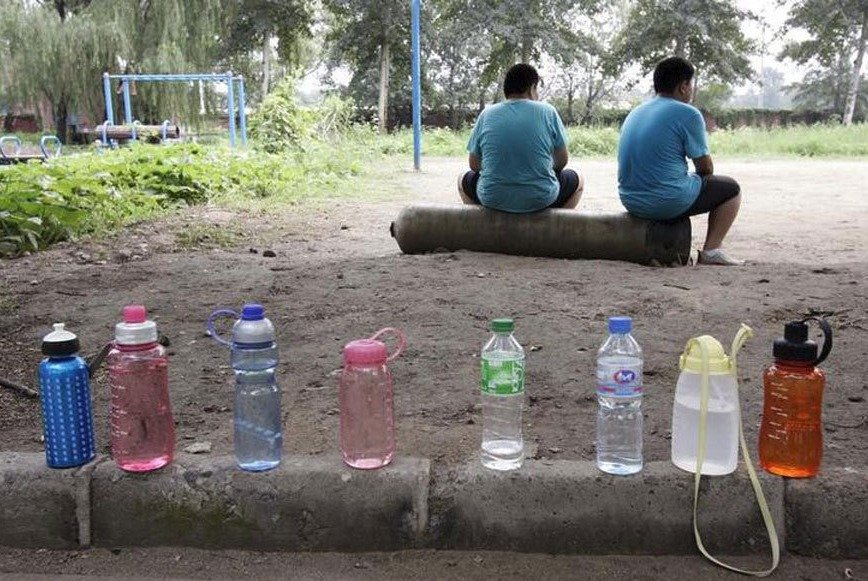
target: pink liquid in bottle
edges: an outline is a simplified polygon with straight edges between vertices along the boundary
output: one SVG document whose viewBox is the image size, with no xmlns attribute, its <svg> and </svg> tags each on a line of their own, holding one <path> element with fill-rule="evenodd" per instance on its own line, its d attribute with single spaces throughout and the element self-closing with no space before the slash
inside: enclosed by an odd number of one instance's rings
<svg viewBox="0 0 868 581">
<path fill-rule="evenodd" d="M 351 342 L 344 349 L 344 366 L 340 384 L 340 447 L 344 462 L 351 467 L 362 469 L 376 469 L 387 465 L 392 461 L 395 451 L 395 430 L 392 377 L 386 363 L 398 356 L 403 348 L 404 340 L 400 332 L 390 329 L 384 329 L 371 338 Z M 389 358 L 385 344 L 375 339 L 385 332 L 395 332 L 399 338 L 399 346 L 396 352 Z"/>
<path fill-rule="evenodd" d="M 107 357 L 111 388 L 110 420 L 112 453 L 118 466 L 125 471 L 136 472 L 145 472 L 161 468 L 173 460 L 175 431 L 168 390 L 168 363 L 164 348 L 157 343 L 157 332 L 155 323 L 147 320 L 145 308 L 141 306 L 128 306 L 123 309 L 124 321 L 116 326 L 116 338 L 114 347 Z"/>
</svg>

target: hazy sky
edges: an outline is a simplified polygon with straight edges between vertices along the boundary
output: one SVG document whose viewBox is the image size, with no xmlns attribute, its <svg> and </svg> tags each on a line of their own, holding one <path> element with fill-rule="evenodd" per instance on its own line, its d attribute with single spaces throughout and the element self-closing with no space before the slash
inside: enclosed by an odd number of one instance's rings
<svg viewBox="0 0 868 581">
<path fill-rule="evenodd" d="M 784 31 L 781 35 L 780 30 L 784 25 L 787 18 L 791 1 L 786 2 L 784 6 L 778 6 L 777 0 L 736 0 L 736 4 L 742 9 L 751 11 L 760 17 L 760 21 L 750 21 L 744 25 L 745 34 L 759 44 L 763 43 L 763 23 L 766 23 L 765 32 L 766 51 L 764 60 L 760 55 L 752 57 L 751 61 L 757 71 L 761 69 L 761 64 L 777 69 L 785 75 L 785 84 L 800 80 L 805 72 L 790 60 L 778 61 L 777 57 L 787 41 L 802 39 L 806 37 L 805 31 L 796 30 Z"/>
</svg>

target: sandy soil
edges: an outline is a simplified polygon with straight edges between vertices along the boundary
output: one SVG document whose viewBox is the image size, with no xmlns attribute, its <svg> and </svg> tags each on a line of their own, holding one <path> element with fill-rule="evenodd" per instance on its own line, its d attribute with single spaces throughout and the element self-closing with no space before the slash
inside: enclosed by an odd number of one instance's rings
<svg viewBox="0 0 868 581">
<path fill-rule="evenodd" d="M 751 262 L 744 268 L 694 267 L 658 269 L 617 262 L 556 260 L 467 253 L 403 256 L 388 235 L 388 225 L 407 201 L 451 201 L 461 159 L 425 159 L 423 173 L 400 172 L 370 200 L 299 206 L 269 217 L 201 207 L 163 221 L 136 226 L 109 240 L 71 245 L 0 264 L 0 376 L 33 384 L 40 338 L 54 321 L 63 321 L 80 336 L 88 354 L 108 340 L 124 303 L 143 301 L 171 341 L 171 389 L 180 449 L 196 441 L 212 441 L 214 454 L 232 454 L 232 378 L 227 353 L 204 334 L 204 321 L 212 309 L 262 301 L 279 330 L 286 452 L 317 455 L 337 449 L 337 378 L 342 344 L 390 325 L 404 329 L 409 339 L 405 356 L 394 364 L 399 453 L 429 457 L 438 462 L 459 462 L 475 456 L 479 445 L 478 356 L 489 318 L 508 315 L 517 319 L 517 337 L 529 348 L 525 434 L 533 457 L 588 459 L 594 458 L 594 354 L 604 337 L 607 315 L 631 314 L 646 355 L 645 454 L 648 460 L 668 459 L 671 409 L 679 355 L 688 337 L 709 332 L 728 344 L 742 320 L 757 331 L 741 357 L 743 417 L 750 441 L 755 441 L 761 410 L 761 371 L 771 360 L 771 343 L 787 321 L 808 313 L 826 312 L 835 329 L 835 349 L 825 365 L 829 378 L 825 402 L 826 466 L 863 466 L 868 458 L 868 335 L 866 274 L 868 270 L 868 200 L 865 196 L 868 166 L 864 161 L 718 161 L 718 171 L 738 178 L 746 195 L 742 216 L 731 235 L 728 249 Z M 0 450 L 41 450 L 38 403 L 0 388 Z M 593 161 L 579 165 L 589 181 L 581 210 L 618 210 L 613 162 Z M 200 224 L 215 224 L 237 233 L 231 248 L 179 248 L 176 235 Z M 93 386 L 99 445 L 107 450 L 108 383 L 102 372 Z M 694 220 L 694 246 L 698 246 L 706 224 Z"/>
<path fill-rule="evenodd" d="M 500 552 L 422 550 L 387 553 L 261 553 L 241 551 L 211 551 L 182 548 L 119 548 L 81 551 L 61 551 L 0 549 L 0 581 L 38 581 L 62 579 L 232 579 L 378 579 L 414 580 L 433 579 L 586 579 L 670 580 L 674 579 L 733 580 L 737 575 L 713 565 L 699 556 L 587 556 L 531 554 Z M 824 580 L 864 580 L 868 570 L 868 561 L 833 561 L 786 555 L 775 573 L 777 579 Z M 768 566 L 767 556 L 757 557 L 730 557 L 723 560 L 747 568 L 762 569 Z"/>
</svg>

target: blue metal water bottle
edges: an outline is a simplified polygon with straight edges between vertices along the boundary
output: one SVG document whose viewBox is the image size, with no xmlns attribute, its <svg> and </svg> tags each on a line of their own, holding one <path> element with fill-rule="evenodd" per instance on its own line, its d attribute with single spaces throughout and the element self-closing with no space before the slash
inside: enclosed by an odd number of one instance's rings
<svg viewBox="0 0 868 581">
<path fill-rule="evenodd" d="M 78 337 L 65 329 L 63 324 L 54 324 L 54 331 L 43 337 L 42 352 L 46 357 L 39 366 L 39 380 L 42 409 L 46 460 L 50 468 L 70 468 L 85 464 L 95 457 L 95 446 L 89 378 L 89 369 L 86 363 L 78 354 L 80 347 Z"/>
</svg>

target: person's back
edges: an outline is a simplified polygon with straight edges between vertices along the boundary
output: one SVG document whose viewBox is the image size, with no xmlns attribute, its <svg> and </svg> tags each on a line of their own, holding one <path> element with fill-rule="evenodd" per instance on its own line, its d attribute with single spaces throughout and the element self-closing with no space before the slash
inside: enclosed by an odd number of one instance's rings
<svg viewBox="0 0 868 581">
<path fill-rule="evenodd" d="M 687 157 L 698 158 L 709 154 L 705 138 L 705 128 L 701 113 L 694 107 L 671 98 L 657 96 L 632 111 L 622 126 L 618 151 L 618 177 L 620 197 L 626 208 L 634 215 L 650 219 L 672 219 L 685 212 L 697 199 L 703 180 L 695 173 L 688 172 Z"/>
<path fill-rule="evenodd" d="M 738 214 L 741 201 L 740 185 L 731 178 L 714 174 L 714 167 L 707 141 L 706 127 L 702 114 L 690 104 L 693 97 L 695 67 L 682 57 L 669 57 L 659 62 L 654 71 L 654 89 L 657 97 L 631 111 L 621 129 L 618 153 L 619 197 L 629 213 L 642 218 L 656 220 L 674 220 L 707 213 L 709 217 L 705 243 L 699 253 L 699 263 L 722 265 L 739 265 L 744 263 L 731 257 L 722 249 L 723 241 Z M 691 158 L 695 168 L 695 174 L 688 171 L 687 158 Z"/>
<path fill-rule="evenodd" d="M 551 105 L 539 102 L 538 86 L 541 80 L 535 68 L 525 63 L 519 63 L 510 68 L 504 79 L 504 101 L 485 109 L 480 115 L 473 129 L 468 145 L 470 171 L 464 173 L 459 177 L 458 188 L 463 203 L 483 205 L 490 208 L 513 213 L 529 213 L 551 207 L 564 208 L 575 208 L 582 194 L 582 180 L 576 172 L 565 168 L 568 158 L 565 128 L 557 112 Z"/>
<path fill-rule="evenodd" d="M 477 121 L 477 128 L 468 148 L 480 155 L 482 163 L 477 189 L 479 200 L 485 206 L 510 212 L 532 212 L 548 207 L 558 196 L 559 184 L 552 164 L 552 151 L 564 145 L 557 112 L 552 106 L 542 102 L 524 99 L 513 99 L 496 104 L 484 110 Z"/>
</svg>

